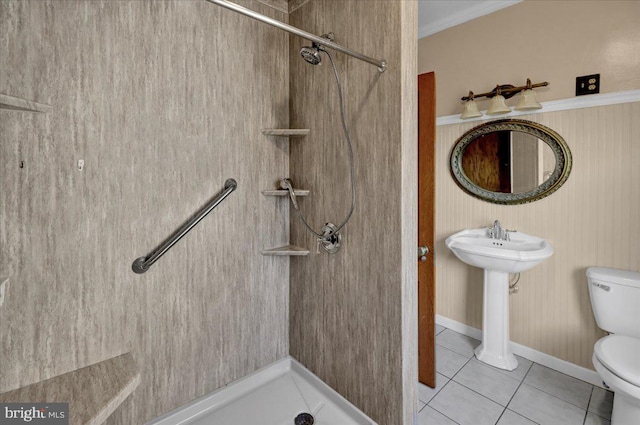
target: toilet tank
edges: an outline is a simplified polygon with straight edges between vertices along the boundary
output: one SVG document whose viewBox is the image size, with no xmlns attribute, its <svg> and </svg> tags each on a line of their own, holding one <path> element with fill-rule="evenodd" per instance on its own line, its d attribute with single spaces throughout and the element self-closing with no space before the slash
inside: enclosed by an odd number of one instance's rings
<svg viewBox="0 0 640 425">
<path fill-rule="evenodd" d="M 592 307 L 598 327 L 608 332 L 640 338 L 640 273 L 629 271 L 608 268 L 592 267 L 587 270 L 588 286 Z"/>
</svg>

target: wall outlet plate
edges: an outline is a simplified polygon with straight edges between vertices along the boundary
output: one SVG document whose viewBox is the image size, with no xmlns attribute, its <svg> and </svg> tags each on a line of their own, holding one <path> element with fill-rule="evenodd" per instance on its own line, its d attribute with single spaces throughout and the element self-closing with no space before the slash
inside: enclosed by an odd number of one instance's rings
<svg viewBox="0 0 640 425">
<path fill-rule="evenodd" d="M 600 92 L 600 73 L 591 75 L 576 77 L 576 96 L 586 95 L 591 94 L 595 94 Z"/>
</svg>

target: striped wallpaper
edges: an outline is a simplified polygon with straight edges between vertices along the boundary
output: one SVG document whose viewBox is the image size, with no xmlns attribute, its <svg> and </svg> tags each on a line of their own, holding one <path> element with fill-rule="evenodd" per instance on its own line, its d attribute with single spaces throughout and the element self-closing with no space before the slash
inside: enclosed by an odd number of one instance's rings
<svg viewBox="0 0 640 425">
<path fill-rule="evenodd" d="M 591 309 L 585 273 L 589 266 L 611 267 L 639 271 L 640 267 L 640 221 L 638 217 L 640 204 L 640 102 L 536 114 L 520 117 L 546 125 L 561 134 L 571 149 L 574 163 L 571 175 L 563 187 L 548 197 L 530 204 L 510 206 L 495 205 L 474 198 L 460 190 L 449 174 L 449 154 L 458 137 L 479 122 L 439 126 L 437 130 L 436 161 L 436 255 L 437 313 L 476 328 L 482 327 L 482 270 L 465 265 L 452 254 L 444 244 L 446 237 L 461 229 L 487 226 L 498 218 L 505 227 L 545 238 L 554 246 L 555 253 L 549 260 L 522 274 L 519 284 L 520 291 L 511 297 L 510 308 L 511 340 L 586 368 L 592 368 L 591 359 L 593 344 L 604 333 L 597 328 Z"/>
</svg>

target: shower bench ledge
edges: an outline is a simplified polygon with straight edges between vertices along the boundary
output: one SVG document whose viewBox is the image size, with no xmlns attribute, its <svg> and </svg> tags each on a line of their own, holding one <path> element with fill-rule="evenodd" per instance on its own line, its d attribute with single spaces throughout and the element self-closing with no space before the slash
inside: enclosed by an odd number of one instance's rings
<svg viewBox="0 0 640 425">
<path fill-rule="evenodd" d="M 124 401 L 135 389 L 140 384 L 140 375 L 130 352 L 62 375 L 0 394 L 0 403 L 18 402 L 23 403 L 69 403 L 69 425 L 95 425 L 102 424 Z"/>
</svg>

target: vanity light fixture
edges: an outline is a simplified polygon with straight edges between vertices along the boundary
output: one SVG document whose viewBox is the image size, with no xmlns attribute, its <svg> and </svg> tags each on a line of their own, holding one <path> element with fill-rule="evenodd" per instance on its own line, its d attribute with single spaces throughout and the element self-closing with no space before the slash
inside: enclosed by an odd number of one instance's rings
<svg viewBox="0 0 640 425">
<path fill-rule="evenodd" d="M 528 77 L 526 85 L 517 87 L 510 84 L 504 85 L 498 84 L 492 91 L 475 95 L 471 90 L 468 95 L 460 99 L 465 102 L 464 106 L 464 110 L 460 118 L 465 119 L 477 117 L 482 115 L 478 109 L 474 99 L 483 97 L 492 98 L 487 113 L 489 115 L 494 115 L 505 114 L 511 112 L 511 108 L 506 105 L 505 100 L 509 99 L 519 93 L 522 93 L 520 100 L 514 110 L 523 111 L 541 109 L 542 105 L 537 101 L 533 89 L 548 86 L 549 82 L 544 82 L 533 84 Z"/>
<path fill-rule="evenodd" d="M 541 109 L 542 105 L 537 101 L 535 93 L 532 89 L 531 79 L 527 79 L 526 89 L 521 92 L 520 96 L 520 100 L 515 109 L 518 110 L 532 110 Z"/>
<path fill-rule="evenodd" d="M 466 119 L 483 116 L 479 110 L 477 104 L 474 100 L 474 95 L 472 91 L 469 91 L 468 99 L 465 103 L 463 112 L 461 115 L 461 119 Z"/>
<path fill-rule="evenodd" d="M 497 92 L 495 96 L 491 98 L 489 108 L 487 111 L 487 115 L 498 115 L 510 113 L 511 109 L 506 105 L 504 96 L 502 96 L 500 87 L 497 85 Z"/>
</svg>

